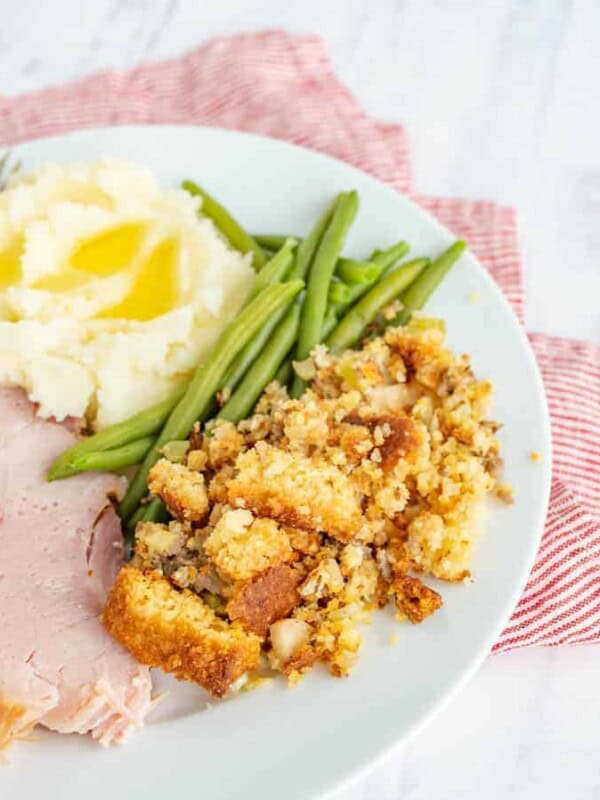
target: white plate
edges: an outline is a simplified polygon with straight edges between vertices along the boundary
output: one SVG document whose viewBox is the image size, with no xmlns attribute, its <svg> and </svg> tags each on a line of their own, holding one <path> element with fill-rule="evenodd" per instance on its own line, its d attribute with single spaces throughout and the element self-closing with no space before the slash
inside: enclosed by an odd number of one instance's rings
<svg viewBox="0 0 600 800">
<path fill-rule="evenodd" d="M 317 671 L 292 691 L 281 682 L 206 708 L 204 695 L 194 687 L 173 684 L 169 699 L 152 714 L 147 726 L 125 746 L 103 749 L 85 737 L 43 734 L 39 744 L 19 744 L 10 752 L 10 764 L 0 770 L 0 797 L 46 796 L 56 800 L 155 799 L 182 794 L 218 800 L 225 798 L 304 799 L 340 785 L 430 718 L 481 663 L 516 604 L 534 557 L 543 526 L 550 482 L 550 441 L 548 415 L 540 377 L 530 347 L 514 315 L 489 276 L 472 255 L 466 253 L 439 290 L 427 310 L 446 318 L 449 342 L 454 348 L 471 354 L 476 374 L 491 378 L 495 386 L 494 418 L 506 423 L 501 435 L 507 477 L 516 487 L 516 503 L 511 507 L 492 502 L 473 566 L 474 583 L 469 586 L 441 585 L 445 607 L 421 626 L 397 625 L 391 613 L 378 613 L 367 631 L 360 661 L 349 680 L 337 680 Z M 152 168 L 164 185 L 174 185 L 186 177 L 198 179 L 231 209 L 250 230 L 304 233 L 327 199 L 341 189 L 357 188 L 362 206 L 346 250 L 359 256 L 403 237 L 411 242 L 413 254 L 436 254 L 453 240 L 451 234 L 413 203 L 362 172 L 327 157 L 274 140 L 216 129 L 152 126 L 91 130 L 21 145 L 15 152 L 26 170 L 45 161 L 90 160 L 108 154 L 136 160 Z M 530 451 L 541 452 L 541 463 L 533 464 L 527 456 Z M 396 647 L 388 642 L 392 631 L 400 635 Z M 472 291 L 481 296 L 478 303 L 468 302 Z"/>
</svg>

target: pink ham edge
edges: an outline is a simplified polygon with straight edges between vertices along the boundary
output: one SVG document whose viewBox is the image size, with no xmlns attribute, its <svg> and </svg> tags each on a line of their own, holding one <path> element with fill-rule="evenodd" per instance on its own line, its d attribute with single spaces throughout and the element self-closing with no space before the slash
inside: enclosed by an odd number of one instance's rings
<svg viewBox="0 0 600 800">
<path fill-rule="evenodd" d="M 151 685 L 149 671 L 140 665 L 105 631 L 99 620 L 105 596 L 121 564 L 123 551 L 120 523 L 107 497 L 123 493 L 123 479 L 107 474 L 88 474 L 49 484 L 44 478 L 53 459 L 76 440 L 64 426 L 34 418 L 34 408 L 21 390 L 1 388 L 0 393 L 0 747 L 28 734 L 36 723 L 62 733 L 88 733 L 104 744 L 123 740 L 135 729 L 141 727 L 151 704 Z"/>
</svg>

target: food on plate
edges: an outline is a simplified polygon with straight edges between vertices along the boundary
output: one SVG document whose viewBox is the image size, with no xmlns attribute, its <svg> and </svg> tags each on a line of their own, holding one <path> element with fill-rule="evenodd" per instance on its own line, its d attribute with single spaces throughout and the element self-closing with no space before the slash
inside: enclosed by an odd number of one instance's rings
<svg viewBox="0 0 600 800">
<path fill-rule="evenodd" d="M 68 416 L 85 417 L 93 429 L 116 423 L 168 396 L 190 375 L 198 361 L 209 353 L 224 325 L 234 318 L 252 283 L 251 255 L 244 256 L 226 243 L 208 217 L 197 214 L 201 200 L 180 189 L 162 190 L 151 172 L 142 166 L 114 159 L 107 159 L 91 164 L 46 164 L 28 176 L 13 176 L 0 196 L 0 383 L 24 387 L 41 416 L 63 419 Z"/>
<path fill-rule="evenodd" d="M 454 355 L 444 344 L 444 323 L 418 313 L 466 247 L 460 240 L 438 254 L 405 260 L 410 246 L 402 240 L 357 259 L 343 255 L 346 236 L 358 211 L 358 193 L 346 190 L 329 203 L 306 236 L 252 235 L 208 191 L 187 180 L 182 191 L 162 191 L 147 169 L 107 158 L 95 164 L 46 165 L 29 176 L 12 178 L 0 201 L 0 441 L 3 451 L 0 600 L 11 612 L 0 642 L 0 745 L 25 734 L 38 722 L 58 731 L 90 732 L 104 743 L 120 740 L 142 723 L 151 703 L 149 666 L 202 685 L 214 698 L 261 682 L 266 673 L 283 673 L 292 685 L 319 663 L 336 676 L 349 675 L 361 646 L 360 627 L 376 609 L 392 604 L 397 618 L 419 624 L 442 608 L 440 581 L 466 582 L 483 500 L 489 492 L 510 500 L 510 486 L 500 482 L 499 425 L 487 418 L 492 385 L 473 376 L 468 357 Z M 112 474 L 130 467 L 127 479 Z"/>
<path fill-rule="evenodd" d="M 145 663 L 193 678 L 218 697 L 241 677 L 238 670 L 221 679 L 215 692 L 212 671 L 193 674 L 180 666 L 190 646 L 188 638 L 163 635 L 180 594 L 197 615 L 214 614 L 231 637 L 243 630 L 259 638 L 264 657 L 272 669 L 285 673 L 293 683 L 320 661 L 336 676 L 347 675 L 356 659 L 361 640 L 358 624 L 367 621 L 372 610 L 394 602 L 399 617 L 419 624 L 443 605 L 439 591 L 423 582 L 428 577 L 454 582 L 467 580 L 483 497 L 495 489 L 499 459 L 498 426 L 485 416 L 491 399 L 491 384 L 475 379 L 467 357 L 453 355 L 444 345 L 444 331 L 420 320 L 368 341 L 361 349 L 332 354 L 321 346 L 313 351 L 314 375 L 306 392 L 294 400 L 276 382 L 269 385 L 252 416 L 235 424 L 219 419 L 193 431 L 183 464 L 160 459 L 149 472 L 149 489 L 167 505 L 174 521 L 138 523 L 134 558 L 127 568 L 127 582 L 161 581 L 163 600 L 154 604 L 152 622 L 119 579 L 109 595 L 103 617 L 110 631 L 127 647 L 135 635 L 133 653 Z M 144 651 L 144 642 L 158 638 L 169 641 L 168 652 Z M 213 658 L 228 660 L 231 644 L 227 638 L 213 652 Z M 132 609 L 129 624 L 121 625 L 123 604 Z"/>
<path fill-rule="evenodd" d="M 188 591 L 178 592 L 156 572 L 146 574 L 126 565 L 121 570 L 111 592 L 111 599 L 103 612 L 103 623 L 116 639 L 126 645 L 141 663 L 164 667 L 166 671 L 172 672 L 180 679 L 195 681 L 204 686 L 216 697 L 222 696 L 233 682 L 258 664 L 260 645 L 257 637 L 246 633 L 238 626 L 230 626 L 218 617 L 207 605 L 198 602 Z"/>
<path fill-rule="evenodd" d="M 46 473 L 53 459 L 76 439 L 66 426 L 42 420 L 21 389 L 0 388 L 0 610 L 0 750 L 14 739 L 26 736 L 37 722 L 62 733 L 90 733 L 104 744 L 121 740 L 142 723 L 150 707 L 150 673 L 109 635 L 99 620 L 106 593 L 117 575 L 123 559 L 122 530 L 110 499 L 121 496 L 125 480 L 109 474 L 82 475 L 61 483 L 47 484 Z"/>
</svg>

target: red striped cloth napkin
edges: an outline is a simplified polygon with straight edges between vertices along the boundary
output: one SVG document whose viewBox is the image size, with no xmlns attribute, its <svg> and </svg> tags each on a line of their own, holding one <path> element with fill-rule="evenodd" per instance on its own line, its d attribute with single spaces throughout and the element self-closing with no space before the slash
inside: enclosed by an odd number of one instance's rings
<svg viewBox="0 0 600 800">
<path fill-rule="evenodd" d="M 64 86 L 9 99 L 0 97 L 0 142 L 5 145 L 84 127 L 131 123 L 198 123 L 256 132 L 319 150 L 357 166 L 401 191 L 412 195 L 457 235 L 464 238 L 496 280 L 522 320 L 523 292 L 514 210 L 491 203 L 425 197 L 414 195 L 406 137 L 401 126 L 382 125 L 368 117 L 335 75 L 320 39 L 313 37 L 296 37 L 277 30 L 217 39 L 179 59 L 142 66 L 126 73 L 104 73 Z M 495 652 L 537 644 L 553 645 L 600 640 L 600 347 L 534 333 L 530 338 L 543 374 L 551 411 L 554 445 L 553 483 L 547 522 L 538 557 L 518 607 L 494 648 Z"/>
</svg>

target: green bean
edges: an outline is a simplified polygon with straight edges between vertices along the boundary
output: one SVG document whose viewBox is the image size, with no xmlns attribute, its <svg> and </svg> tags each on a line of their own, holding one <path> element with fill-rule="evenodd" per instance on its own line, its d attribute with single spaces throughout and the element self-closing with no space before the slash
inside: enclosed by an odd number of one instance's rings
<svg viewBox="0 0 600 800">
<path fill-rule="evenodd" d="M 266 262 L 256 277 L 245 304 L 251 301 L 265 287 L 277 282 L 281 282 L 285 277 L 291 266 L 293 261 L 293 251 L 297 243 L 295 239 L 288 238 L 275 255 Z"/>
<path fill-rule="evenodd" d="M 346 235 L 356 215 L 358 208 L 358 196 L 355 190 L 339 195 L 332 218 L 323 236 L 309 273 L 306 295 L 302 309 L 296 356 L 296 360 L 301 361 L 309 356 L 313 348 L 320 340 L 320 336 L 327 305 L 327 293 L 336 263 L 345 241 Z M 294 397 L 299 397 L 304 390 L 305 382 L 296 374 L 290 394 Z"/>
<path fill-rule="evenodd" d="M 135 512 L 125 524 L 125 542 L 129 545 L 133 545 L 135 530 L 139 522 L 166 522 L 169 518 L 169 513 L 163 502 L 158 497 L 153 497 L 146 503 L 140 505 Z"/>
<path fill-rule="evenodd" d="M 292 366 L 293 356 L 290 354 L 282 363 L 275 376 L 275 380 L 279 382 L 281 386 L 287 386 L 294 375 L 293 364 Z M 327 311 L 321 333 L 321 341 L 326 340 L 337 324 L 338 318 L 333 307 L 329 307 Z"/>
<path fill-rule="evenodd" d="M 354 284 L 348 287 L 345 299 L 338 298 L 338 302 L 332 302 L 331 295 L 328 310 L 331 308 L 339 319 L 348 308 L 356 303 L 377 281 L 377 278 L 369 283 L 361 284 Z"/>
<path fill-rule="evenodd" d="M 258 244 L 264 249 L 272 250 L 276 251 L 280 249 L 288 238 L 293 238 L 300 242 L 301 241 L 300 237 L 290 235 L 272 234 L 253 234 L 253 237 Z"/>
<path fill-rule="evenodd" d="M 385 250 L 375 250 L 371 255 L 368 263 L 374 264 L 380 268 L 379 275 L 375 277 L 372 281 L 362 284 L 355 284 L 349 287 L 349 292 L 345 300 L 334 304 L 334 309 L 338 317 L 341 317 L 345 311 L 362 297 L 378 279 L 384 276 L 397 262 L 401 258 L 409 251 L 410 247 L 405 241 L 400 241 Z"/>
<path fill-rule="evenodd" d="M 329 286 L 327 298 L 328 298 L 328 307 L 339 305 L 350 302 L 352 295 L 352 287 L 340 281 L 332 281 Z M 361 284 L 353 284 L 357 286 Z"/>
<path fill-rule="evenodd" d="M 291 279 L 300 279 L 304 280 L 315 257 L 325 233 L 332 219 L 338 198 L 336 198 L 333 202 L 328 205 L 317 220 L 308 234 L 300 243 L 297 251 L 295 263 L 289 277 Z"/>
<path fill-rule="evenodd" d="M 216 417 L 238 423 L 251 412 L 264 389 L 274 378 L 278 369 L 295 341 L 299 326 L 300 314 L 300 307 L 295 303 L 279 325 L 264 350 L 256 360 L 239 386 Z"/>
<path fill-rule="evenodd" d="M 409 244 L 402 240 L 384 250 L 378 250 L 374 251 L 369 260 L 378 265 L 383 272 L 393 266 L 403 257 L 409 252 L 410 248 Z"/>
<path fill-rule="evenodd" d="M 467 244 L 461 240 L 457 240 L 435 260 L 430 263 L 414 282 L 399 296 L 404 307 L 388 325 L 393 326 L 400 326 L 408 323 L 413 311 L 421 309 L 439 285 L 447 273 L 464 252 Z"/>
<path fill-rule="evenodd" d="M 336 326 L 338 322 L 338 316 L 336 312 L 334 307 L 329 307 L 326 313 L 321 332 L 320 339 L 321 342 L 325 341 L 329 336 Z"/>
<path fill-rule="evenodd" d="M 200 196 L 202 200 L 201 212 L 211 219 L 217 228 L 228 241 L 233 248 L 245 254 L 251 251 L 253 258 L 253 265 L 258 271 L 265 264 L 266 258 L 260 246 L 243 228 L 224 207 L 207 192 L 193 181 L 186 180 L 182 184 L 182 188 L 193 196 Z"/>
<path fill-rule="evenodd" d="M 332 302 L 331 294 L 329 296 L 330 304 L 330 308 L 335 311 L 336 315 L 339 317 L 352 305 L 366 293 L 376 281 L 369 284 L 355 284 L 348 287 L 349 292 L 345 293 L 346 297 L 343 299 L 338 298 L 336 302 Z"/>
<path fill-rule="evenodd" d="M 288 310 L 287 306 L 281 308 L 267 321 L 256 335 L 244 348 L 238 355 L 229 369 L 223 381 L 222 390 L 231 392 L 235 389 L 255 360 L 260 354 L 270 338 L 273 332 L 286 314 Z"/>
<path fill-rule="evenodd" d="M 400 241 L 385 250 L 374 250 L 368 263 L 375 264 L 380 270 L 379 275 L 375 277 L 372 281 L 362 284 L 355 284 L 351 286 L 347 298 L 342 302 L 335 303 L 334 309 L 339 319 L 345 311 L 359 300 L 370 288 L 377 280 L 385 275 L 396 265 L 397 261 L 405 255 L 410 249 L 409 245 L 404 241 Z"/>
<path fill-rule="evenodd" d="M 338 260 L 336 267 L 335 273 L 340 280 L 348 284 L 369 284 L 376 280 L 380 276 L 382 269 L 377 263 L 366 261 L 359 261 L 343 257 Z"/>
<path fill-rule="evenodd" d="M 221 334 L 217 343 L 207 360 L 198 366 L 185 394 L 171 413 L 154 445 L 147 455 L 132 481 L 120 507 L 121 519 L 128 519 L 135 511 L 146 490 L 146 483 L 148 472 L 160 456 L 160 448 L 168 441 L 187 438 L 195 422 L 210 408 L 214 395 L 218 390 L 227 371 L 236 356 L 258 331 L 269 317 L 299 293 L 304 285 L 302 281 L 293 281 L 283 284 L 275 284 L 266 288 L 240 312 L 236 319 L 229 323 Z"/>
<path fill-rule="evenodd" d="M 90 471 L 109 472 L 140 463 L 154 442 L 154 436 L 147 436 L 114 449 L 85 453 L 71 462 L 70 472 L 64 474 L 60 477 L 68 477 L 83 472 Z"/>
<path fill-rule="evenodd" d="M 383 271 L 393 266 L 403 257 L 409 252 L 410 248 L 409 244 L 402 240 L 384 250 L 378 249 L 374 250 L 367 262 L 358 262 L 361 263 L 375 263 Z M 278 234 L 255 234 L 253 238 L 264 248 L 275 251 L 283 245 L 287 238 L 295 238 L 301 245 L 303 240 L 299 237 L 294 237 Z M 341 258 L 340 262 L 354 260 Z M 346 278 L 341 278 L 347 282 L 351 282 Z M 372 279 L 376 280 L 380 273 Z"/>
<path fill-rule="evenodd" d="M 275 378 L 282 387 L 288 385 L 293 376 L 292 356 L 288 355 L 282 363 L 276 373 Z"/>
<path fill-rule="evenodd" d="M 126 523 L 124 526 L 125 530 L 125 540 L 128 544 L 132 544 L 133 536 L 127 534 L 132 534 L 136 527 L 138 522 L 143 520 L 147 505 L 143 504 L 140 504 L 135 512 Z"/>
<path fill-rule="evenodd" d="M 372 253 L 370 263 L 373 263 L 380 267 L 380 271 L 379 279 L 383 278 L 396 264 L 399 259 L 410 250 L 409 246 L 405 241 L 400 241 L 386 250 L 382 251 L 377 250 Z M 347 299 L 343 302 L 339 302 L 334 305 L 334 310 L 338 318 L 341 318 L 345 311 L 353 305 L 379 280 L 377 278 L 369 283 L 363 284 L 356 284 L 349 287 L 350 290 Z"/>
<path fill-rule="evenodd" d="M 401 240 L 385 250 L 375 249 L 367 261 L 358 261 L 341 257 L 336 266 L 336 274 L 344 281 L 348 283 L 362 282 L 371 283 L 392 267 L 409 252 L 410 246 L 406 241 Z M 299 237 L 292 237 L 279 234 L 255 234 L 254 237 L 262 247 L 271 250 L 278 250 L 288 238 L 294 238 L 302 245 L 303 239 Z M 356 278 L 350 277 L 351 273 L 344 274 L 344 270 L 353 270 L 355 264 L 366 265 L 376 265 L 379 269 L 376 274 L 373 268 L 367 271 L 367 275 L 362 275 L 358 278 L 359 273 L 356 273 Z"/>
<path fill-rule="evenodd" d="M 144 410 L 124 421 L 110 426 L 93 435 L 86 438 L 64 452 L 55 460 L 50 469 L 47 479 L 51 481 L 68 477 L 73 474 L 73 463 L 86 454 L 118 448 L 157 432 L 161 427 L 186 390 L 186 385 L 181 385 L 167 399 Z"/>
<path fill-rule="evenodd" d="M 247 370 L 264 346 L 269 336 L 286 313 L 287 308 L 283 307 L 275 314 L 237 356 L 225 376 L 221 390 L 233 390 L 242 378 Z M 248 298 L 245 302 L 244 307 L 257 293 L 257 285 L 259 291 L 271 284 L 283 279 L 293 263 L 292 249 L 296 246 L 296 240 L 289 237 L 278 251 L 259 273 Z"/>
<path fill-rule="evenodd" d="M 416 259 L 391 272 L 377 283 L 373 287 L 346 315 L 338 324 L 325 343 L 332 352 L 339 352 L 353 346 L 359 340 L 365 329 L 375 318 L 380 310 L 393 300 L 416 279 L 428 264 L 428 259 Z"/>
<path fill-rule="evenodd" d="M 144 510 L 140 519 L 146 522 L 163 522 L 168 519 L 169 515 L 165 505 L 159 498 L 153 497 L 148 503 L 141 507 Z"/>
</svg>

